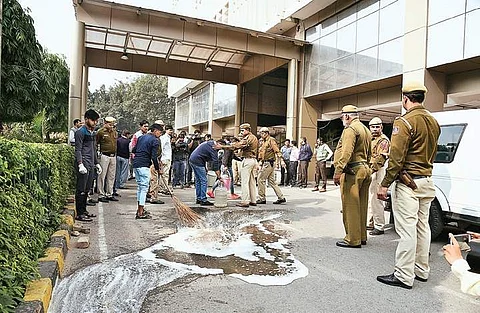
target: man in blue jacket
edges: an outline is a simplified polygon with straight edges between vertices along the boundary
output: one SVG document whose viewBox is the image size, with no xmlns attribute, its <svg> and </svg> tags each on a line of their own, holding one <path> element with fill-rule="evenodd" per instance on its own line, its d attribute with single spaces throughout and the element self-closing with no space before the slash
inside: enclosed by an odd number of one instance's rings
<svg viewBox="0 0 480 313">
<path fill-rule="evenodd" d="M 189 162 L 195 176 L 195 181 L 196 203 L 201 205 L 210 206 L 214 204 L 208 201 L 206 195 L 207 189 L 207 171 L 206 166 L 207 162 L 212 162 L 212 168 L 215 172 L 219 180 L 220 178 L 220 173 L 219 169 L 220 165 L 219 163 L 217 150 L 221 148 L 221 146 L 216 144 L 213 140 L 209 140 L 202 143 L 194 150 L 190 156 Z"/>
<path fill-rule="evenodd" d="M 157 139 L 161 136 L 163 129 L 162 125 L 154 124 L 151 127 L 151 132 L 139 137 L 137 143 L 131 152 L 135 153 L 135 157 L 133 160 L 133 166 L 135 173 L 135 177 L 137 184 L 137 199 L 138 205 L 135 219 L 147 219 L 151 218 L 150 214 L 144 209 L 145 203 L 150 181 L 150 167 L 152 162 L 158 176 L 160 169 L 158 159 L 157 160 L 158 154 L 159 140 Z"/>
</svg>

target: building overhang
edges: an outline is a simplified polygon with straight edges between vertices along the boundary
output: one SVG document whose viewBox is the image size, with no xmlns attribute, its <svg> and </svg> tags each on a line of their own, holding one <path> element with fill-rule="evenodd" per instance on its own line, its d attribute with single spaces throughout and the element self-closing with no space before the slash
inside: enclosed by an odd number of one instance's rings
<svg viewBox="0 0 480 313">
<path fill-rule="evenodd" d="M 261 57 L 272 61 L 276 64 L 283 64 L 286 60 L 301 59 L 303 48 L 308 42 L 290 37 L 257 31 L 149 9 L 100 0 L 73 0 L 77 21 L 85 23 L 85 45 L 86 49 L 85 64 L 94 67 L 154 74 L 202 80 L 208 80 L 235 84 L 245 80 L 242 71 L 248 71 L 249 65 L 244 68 L 249 59 Z"/>
</svg>

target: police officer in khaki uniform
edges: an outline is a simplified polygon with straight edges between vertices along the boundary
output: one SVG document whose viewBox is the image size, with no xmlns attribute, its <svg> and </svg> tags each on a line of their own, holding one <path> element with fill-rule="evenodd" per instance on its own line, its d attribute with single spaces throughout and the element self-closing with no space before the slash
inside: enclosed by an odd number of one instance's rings
<svg viewBox="0 0 480 313">
<path fill-rule="evenodd" d="M 387 189 L 391 185 L 392 200 L 396 231 L 400 237 L 396 252 L 394 272 L 390 275 L 378 276 L 377 280 L 385 284 L 404 288 L 411 289 L 415 279 L 426 283 L 430 272 L 429 261 L 429 253 L 431 237 L 428 221 L 430 205 L 435 196 L 435 190 L 433 181 L 431 177 L 434 159 L 436 154 L 440 128 L 436 120 L 422 104 L 427 90 L 423 83 L 413 82 L 404 85 L 402 92 L 402 105 L 407 112 L 394 121 L 391 140 L 390 156 L 386 174 L 379 187 L 377 195 L 379 199 L 383 200 L 387 199 Z"/>
<path fill-rule="evenodd" d="M 371 178 L 371 171 L 369 167 L 369 163 L 371 150 L 371 135 L 367 127 L 363 125 L 359 119 L 357 106 L 347 105 L 342 108 L 342 118 L 344 129 L 334 155 L 334 160 L 335 172 L 333 178 L 335 185 L 340 185 L 342 204 L 343 221 L 346 234 L 343 240 L 337 242 L 336 245 L 340 247 L 353 248 L 361 248 L 361 244 L 366 244 L 367 237 L 366 228 L 368 198 L 368 194 Z"/>
<path fill-rule="evenodd" d="M 101 153 L 100 164 L 103 170 L 103 171 L 98 177 L 97 184 L 98 182 L 98 190 L 100 194 L 99 201 L 103 202 L 118 201 L 113 195 L 113 189 L 116 171 L 116 161 L 117 139 L 118 135 L 116 129 L 114 128 L 116 119 L 110 116 L 109 116 L 104 119 L 104 125 L 97 133 L 97 143 L 99 144 Z"/>
<path fill-rule="evenodd" d="M 224 149 L 240 150 L 239 155 L 243 159 L 241 165 L 240 174 L 241 172 L 241 187 L 242 193 L 241 197 L 242 201 L 236 205 L 242 207 L 256 206 L 256 186 L 254 172 L 257 166 L 258 140 L 256 136 L 251 133 L 251 127 L 249 123 L 240 124 L 240 131 L 243 137 L 239 142 L 220 147 Z"/>
<path fill-rule="evenodd" d="M 384 202 L 378 199 L 377 196 L 378 187 L 385 176 L 386 166 L 386 161 L 388 158 L 390 147 L 390 141 L 387 136 L 383 134 L 383 126 L 382 121 L 379 117 L 375 117 L 369 122 L 369 126 L 372 136 L 372 141 L 371 146 L 372 150 L 370 162 L 370 168 L 372 171 L 372 179 L 369 190 L 369 200 L 367 220 L 369 224 L 366 228 L 372 230 L 369 235 L 379 235 L 384 234 L 385 217 L 384 208 Z"/>
<path fill-rule="evenodd" d="M 256 203 L 259 204 L 266 204 L 266 182 L 268 179 L 269 186 L 273 188 L 278 199 L 272 203 L 277 204 L 285 203 L 286 200 L 282 192 L 278 186 L 275 180 L 274 170 L 275 164 L 279 161 L 282 167 L 285 167 L 285 163 L 283 160 L 282 154 L 276 142 L 276 140 L 269 135 L 269 129 L 263 126 L 260 130 L 260 135 L 264 142 L 260 147 L 259 150 L 258 160 L 260 161 L 260 171 L 258 175 L 258 192 L 259 198 Z"/>
</svg>

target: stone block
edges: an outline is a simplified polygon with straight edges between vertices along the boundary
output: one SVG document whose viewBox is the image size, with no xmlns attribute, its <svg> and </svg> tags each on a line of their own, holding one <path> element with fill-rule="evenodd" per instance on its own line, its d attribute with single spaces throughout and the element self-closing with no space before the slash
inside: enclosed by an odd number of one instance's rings
<svg viewBox="0 0 480 313">
<path fill-rule="evenodd" d="M 27 285 L 24 298 L 25 301 L 40 301 L 42 304 L 44 312 L 48 312 L 48 308 L 50 301 L 52 293 L 53 288 L 51 280 L 48 278 L 40 278 L 40 279 L 29 282 Z"/>
<path fill-rule="evenodd" d="M 52 247 L 48 247 L 50 248 L 47 248 L 45 254 L 46 256 L 41 258 L 38 260 L 39 262 L 44 261 L 53 261 L 57 262 L 59 270 L 60 277 L 62 273 L 64 268 L 64 256 L 61 248 Z"/>
<path fill-rule="evenodd" d="M 85 249 L 89 247 L 89 237 L 87 236 L 82 236 L 81 238 L 80 236 L 76 244 L 76 247 L 80 249 Z"/>
<path fill-rule="evenodd" d="M 15 312 L 16 313 L 45 313 L 42 302 L 37 300 L 33 300 L 35 301 L 27 301 L 22 303 L 18 306 L 16 307 Z"/>
<path fill-rule="evenodd" d="M 49 247 L 52 247 L 61 248 L 62 250 L 63 255 L 66 256 L 68 251 L 68 246 L 65 237 L 51 237 L 51 240 L 49 244 Z"/>
<path fill-rule="evenodd" d="M 39 272 L 42 279 L 43 278 L 47 278 L 51 279 L 53 287 L 54 285 L 55 287 L 59 272 L 57 262 L 53 261 L 43 261 L 38 263 Z"/>
</svg>

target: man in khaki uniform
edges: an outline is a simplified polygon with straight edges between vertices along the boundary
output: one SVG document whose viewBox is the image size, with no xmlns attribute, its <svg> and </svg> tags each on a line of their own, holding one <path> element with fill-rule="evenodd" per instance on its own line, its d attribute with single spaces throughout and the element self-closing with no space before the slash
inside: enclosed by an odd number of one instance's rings
<svg viewBox="0 0 480 313">
<path fill-rule="evenodd" d="M 113 190 L 116 171 L 116 161 L 117 139 L 118 135 L 116 130 L 114 127 L 116 119 L 110 116 L 105 118 L 103 127 L 98 130 L 96 138 L 99 145 L 101 154 L 100 163 L 103 170 L 101 174 L 98 177 L 98 190 L 100 194 L 99 201 L 103 202 L 118 201 L 113 195 Z"/>
<path fill-rule="evenodd" d="M 366 244 L 367 237 L 366 228 L 368 197 L 368 191 L 371 179 L 371 171 L 368 164 L 369 164 L 371 149 L 371 135 L 367 127 L 363 125 L 359 119 L 357 106 L 347 105 L 342 108 L 342 120 L 345 128 L 338 143 L 334 156 L 335 173 L 333 178 L 335 185 L 340 185 L 342 204 L 343 221 L 346 234 L 343 240 L 337 242 L 336 245 L 340 247 L 353 248 L 361 248 L 361 244 Z"/>
<path fill-rule="evenodd" d="M 436 154 L 440 128 L 436 120 L 422 104 L 427 90 L 422 83 L 413 82 L 404 85 L 403 90 L 402 105 L 407 112 L 394 121 L 391 140 L 390 158 L 386 174 L 378 190 L 377 197 L 382 200 L 386 200 L 388 188 L 391 184 L 393 210 L 396 231 L 400 238 L 396 251 L 394 272 L 390 275 L 378 276 L 377 280 L 384 284 L 411 289 L 415 279 L 426 283 L 430 272 L 429 261 L 429 254 L 431 235 L 428 222 L 430 205 L 435 196 L 435 190 L 433 181 L 431 177 L 434 159 Z M 394 181 L 400 177 L 402 181 Z"/>
<path fill-rule="evenodd" d="M 385 219 L 384 206 L 384 202 L 378 199 L 376 194 L 379 186 L 385 175 L 386 167 L 386 161 L 388 157 L 390 146 L 390 141 L 387 136 L 383 134 L 383 126 L 382 121 L 379 117 L 375 117 L 369 122 L 369 126 L 372 136 L 372 141 L 371 146 L 372 150 L 370 162 L 370 168 L 372 171 L 372 179 L 369 190 L 369 200 L 367 220 L 369 224 L 366 228 L 372 230 L 369 235 L 379 235 L 384 234 Z"/>
<path fill-rule="evenodd" d="M 227 149 L 240 150 L 239 156 L 243 158 L 240 171 L 241 175 L 241 187 L 242 193 L 241 197 L 242 201 L 236 205 L 242 207 L 256 206 L 256 186 L 254 174 L 254 171 L 257 166 L 258 140 L 255 135 L 251 133 L 251 127 L 248 123 L 240 124 L 240 130 L 243 137 L 242 137 L 241 141 L 220 148 Z"/>
<path fill-rule="evenodd" d="M 269 186 L 273 188 L 278 199 L 272 203 L 277 204 L 285 203 L 286 200 L 282 192 L 275 181 L 274 168 L 275 165 L 278 160 L 282 167 L 285 167 L 285 163 L 283 160 L 282 154 L 276 142 L 276 140 L 269 135 L 269 129 L 263 126 L 260 130 L 260 134 L 264 142 L 259 149 L 259 153 L 258 158 L 260 162 L 260 171 L 258 175 L 258 192 L 259 198 L 256 203 L 259 204 L 266 204 L 266 182 L 268 179 Z"/>
</svg>

